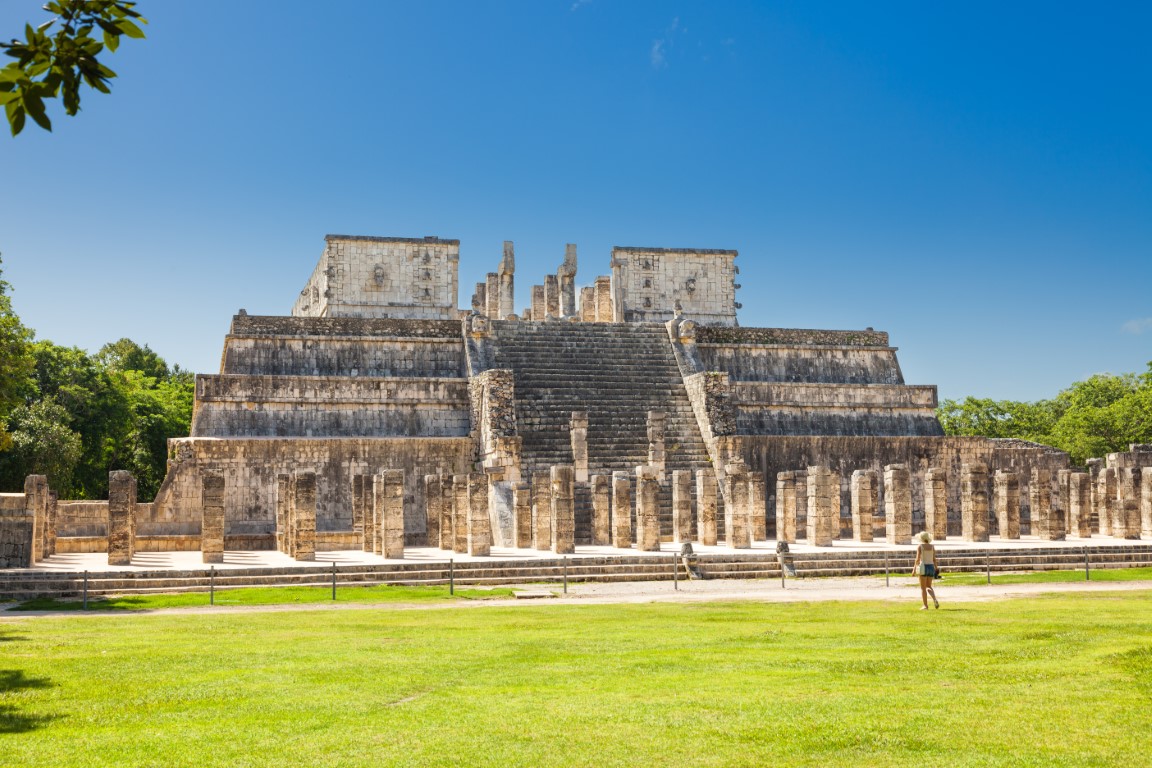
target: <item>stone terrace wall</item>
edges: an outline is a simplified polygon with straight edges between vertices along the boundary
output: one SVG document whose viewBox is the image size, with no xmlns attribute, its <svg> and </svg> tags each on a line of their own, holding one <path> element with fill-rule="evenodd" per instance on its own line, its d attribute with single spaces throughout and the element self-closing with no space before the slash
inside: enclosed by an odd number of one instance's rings
<svg viewBox="0 0 1152 768">
<path fill-rule="evenodd" d="M 885 332 L 880 332 L 869 329 L 861 331 L 746 327 L 709 327 L 701 326 L 696 331 L 696 343 L 705 343 L 727 345 L 801 345 L 856 346 L 887 348 L 889 344 L 889 335 Z"/>
<path fill-rule="evenodd" d="M 106 536 L 109 516 L 107 500 L 78 500 L 64 501 L 57 501 L 57 537 L 85 537 Z"/>
<path fill-rule="evenodd" d="M 727 372 L 733 381 L 850 384 L 877 384 L 900 385 L 904 382 L 894 348 L 850 345 L 834 346 L 776 345 L 716 343 L 697 341 L 697 349 L 705 370 Z"/>
<path fill-rule="evenodd" d="M 937 391 L 935 386 L 798 384 L 758 382 L 735 382 L 732 386 L 738 434 L 813 435 L 876 435 L 941 436 L 943 432 L 935 414 Z"/>
</svg>

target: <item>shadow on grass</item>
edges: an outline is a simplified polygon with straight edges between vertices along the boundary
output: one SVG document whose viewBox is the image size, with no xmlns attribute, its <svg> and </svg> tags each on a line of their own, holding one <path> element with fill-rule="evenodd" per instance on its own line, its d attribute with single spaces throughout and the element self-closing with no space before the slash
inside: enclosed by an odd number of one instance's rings
<svg viewBox="0 0 1152 768">
<path fill-rule="evenodd" d="M 24 733 L 42 726 L 57 718 L 52 715 L 42 715 L 24 714 L 14 705 L 0 704 L 0 734 Z M 48 677 L 28 677 L 22 670 L 0 670 L 0 696 L 7 693 L 33 689 L 53 688 L 54 684 Z"/>
</svg>

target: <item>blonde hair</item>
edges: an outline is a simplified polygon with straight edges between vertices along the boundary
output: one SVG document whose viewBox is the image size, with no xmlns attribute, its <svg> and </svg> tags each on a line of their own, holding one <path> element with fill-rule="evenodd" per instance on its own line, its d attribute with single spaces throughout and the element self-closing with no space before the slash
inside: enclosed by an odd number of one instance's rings
<svg viewBox="0 0 1152 768">
<path fill-rule="evenodd" d="M 932 537 L 930 533 L 925 530 L 920 533 L 918 537 L 922 542 L 927 543 L 932 543 Z"/>
</svg>

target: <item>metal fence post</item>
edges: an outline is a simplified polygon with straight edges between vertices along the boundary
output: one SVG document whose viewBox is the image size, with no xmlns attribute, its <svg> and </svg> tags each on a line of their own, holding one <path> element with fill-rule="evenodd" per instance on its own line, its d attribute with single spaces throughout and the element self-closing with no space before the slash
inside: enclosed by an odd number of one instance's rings
<svg viewBox="0 0 1152 768">
<path fill-rule="evenodd" d="M 214 566 L 210 566 L 210 605 L 214 605 L 214 588 L 215 570 Z"/>
<path fill-rule="evenodd" d="M 454 595 L 454 559 L 450 558 L 449 565 L 449 579 L 450 595 Z"/>
<path fill-rule="evenodd" d="M 563 591 L 566 595 L 568 591 L 568 558 L 565 556 L 563 559 Z"/>
<path fill-rule="evenodd" d="M 331 563 L 332 569 L 332 600 L 335 601 L 336 599 L 336 583 L 337 575 L 336 568 L 336 564 L 334 561 Z"/>
<path fill-rule="evenodd" d="M 1090 581 L 1089 558 L 1089 551 L 1087 546 L 1084 547 L 1085 567 L 1085 575 L 1086 581 Z"/>
<path fill-rule="evenodd" d="M 83 579 L 83 609 L 86 610 L 88 609 L 88 571 L 85 569 Z"/>
</svg>

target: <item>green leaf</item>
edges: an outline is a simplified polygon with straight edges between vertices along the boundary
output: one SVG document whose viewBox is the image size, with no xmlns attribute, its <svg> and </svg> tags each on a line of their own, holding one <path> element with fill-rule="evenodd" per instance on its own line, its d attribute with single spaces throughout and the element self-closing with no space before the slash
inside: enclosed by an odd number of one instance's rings
<svg viewBox="0 0 1152 768">
<path fill-rule="evenodd" d="M 135 23 L 127 19 L 121 19 L 116 23 L 122 32 L 130 37 L 138 39 L 142 39 L 146 36 Z"/>
<path fill-rule="evenodd" d="M 27 113 L 39 126 L 48 131 L 52 130 L 51 123 L 46 114 L 44 104 L 40 97 L 32 94 L 25 94 L 24 107 Z"/>
<path fill-rule="evenodd" d="M 5 105 L 7 115 L 10 125 L 12 136 L 18 135 L 23 129 L 25 122 L 25 112 L 19 101 L 14 101 Z"/>
<path fill-rule="evenodd" d="M 104 42 L 109 51 L 114 52 L 117 50 L 119 43 L 118 35 L 112 34 L 105 30 L 103 34 Z"/>
</svg>

